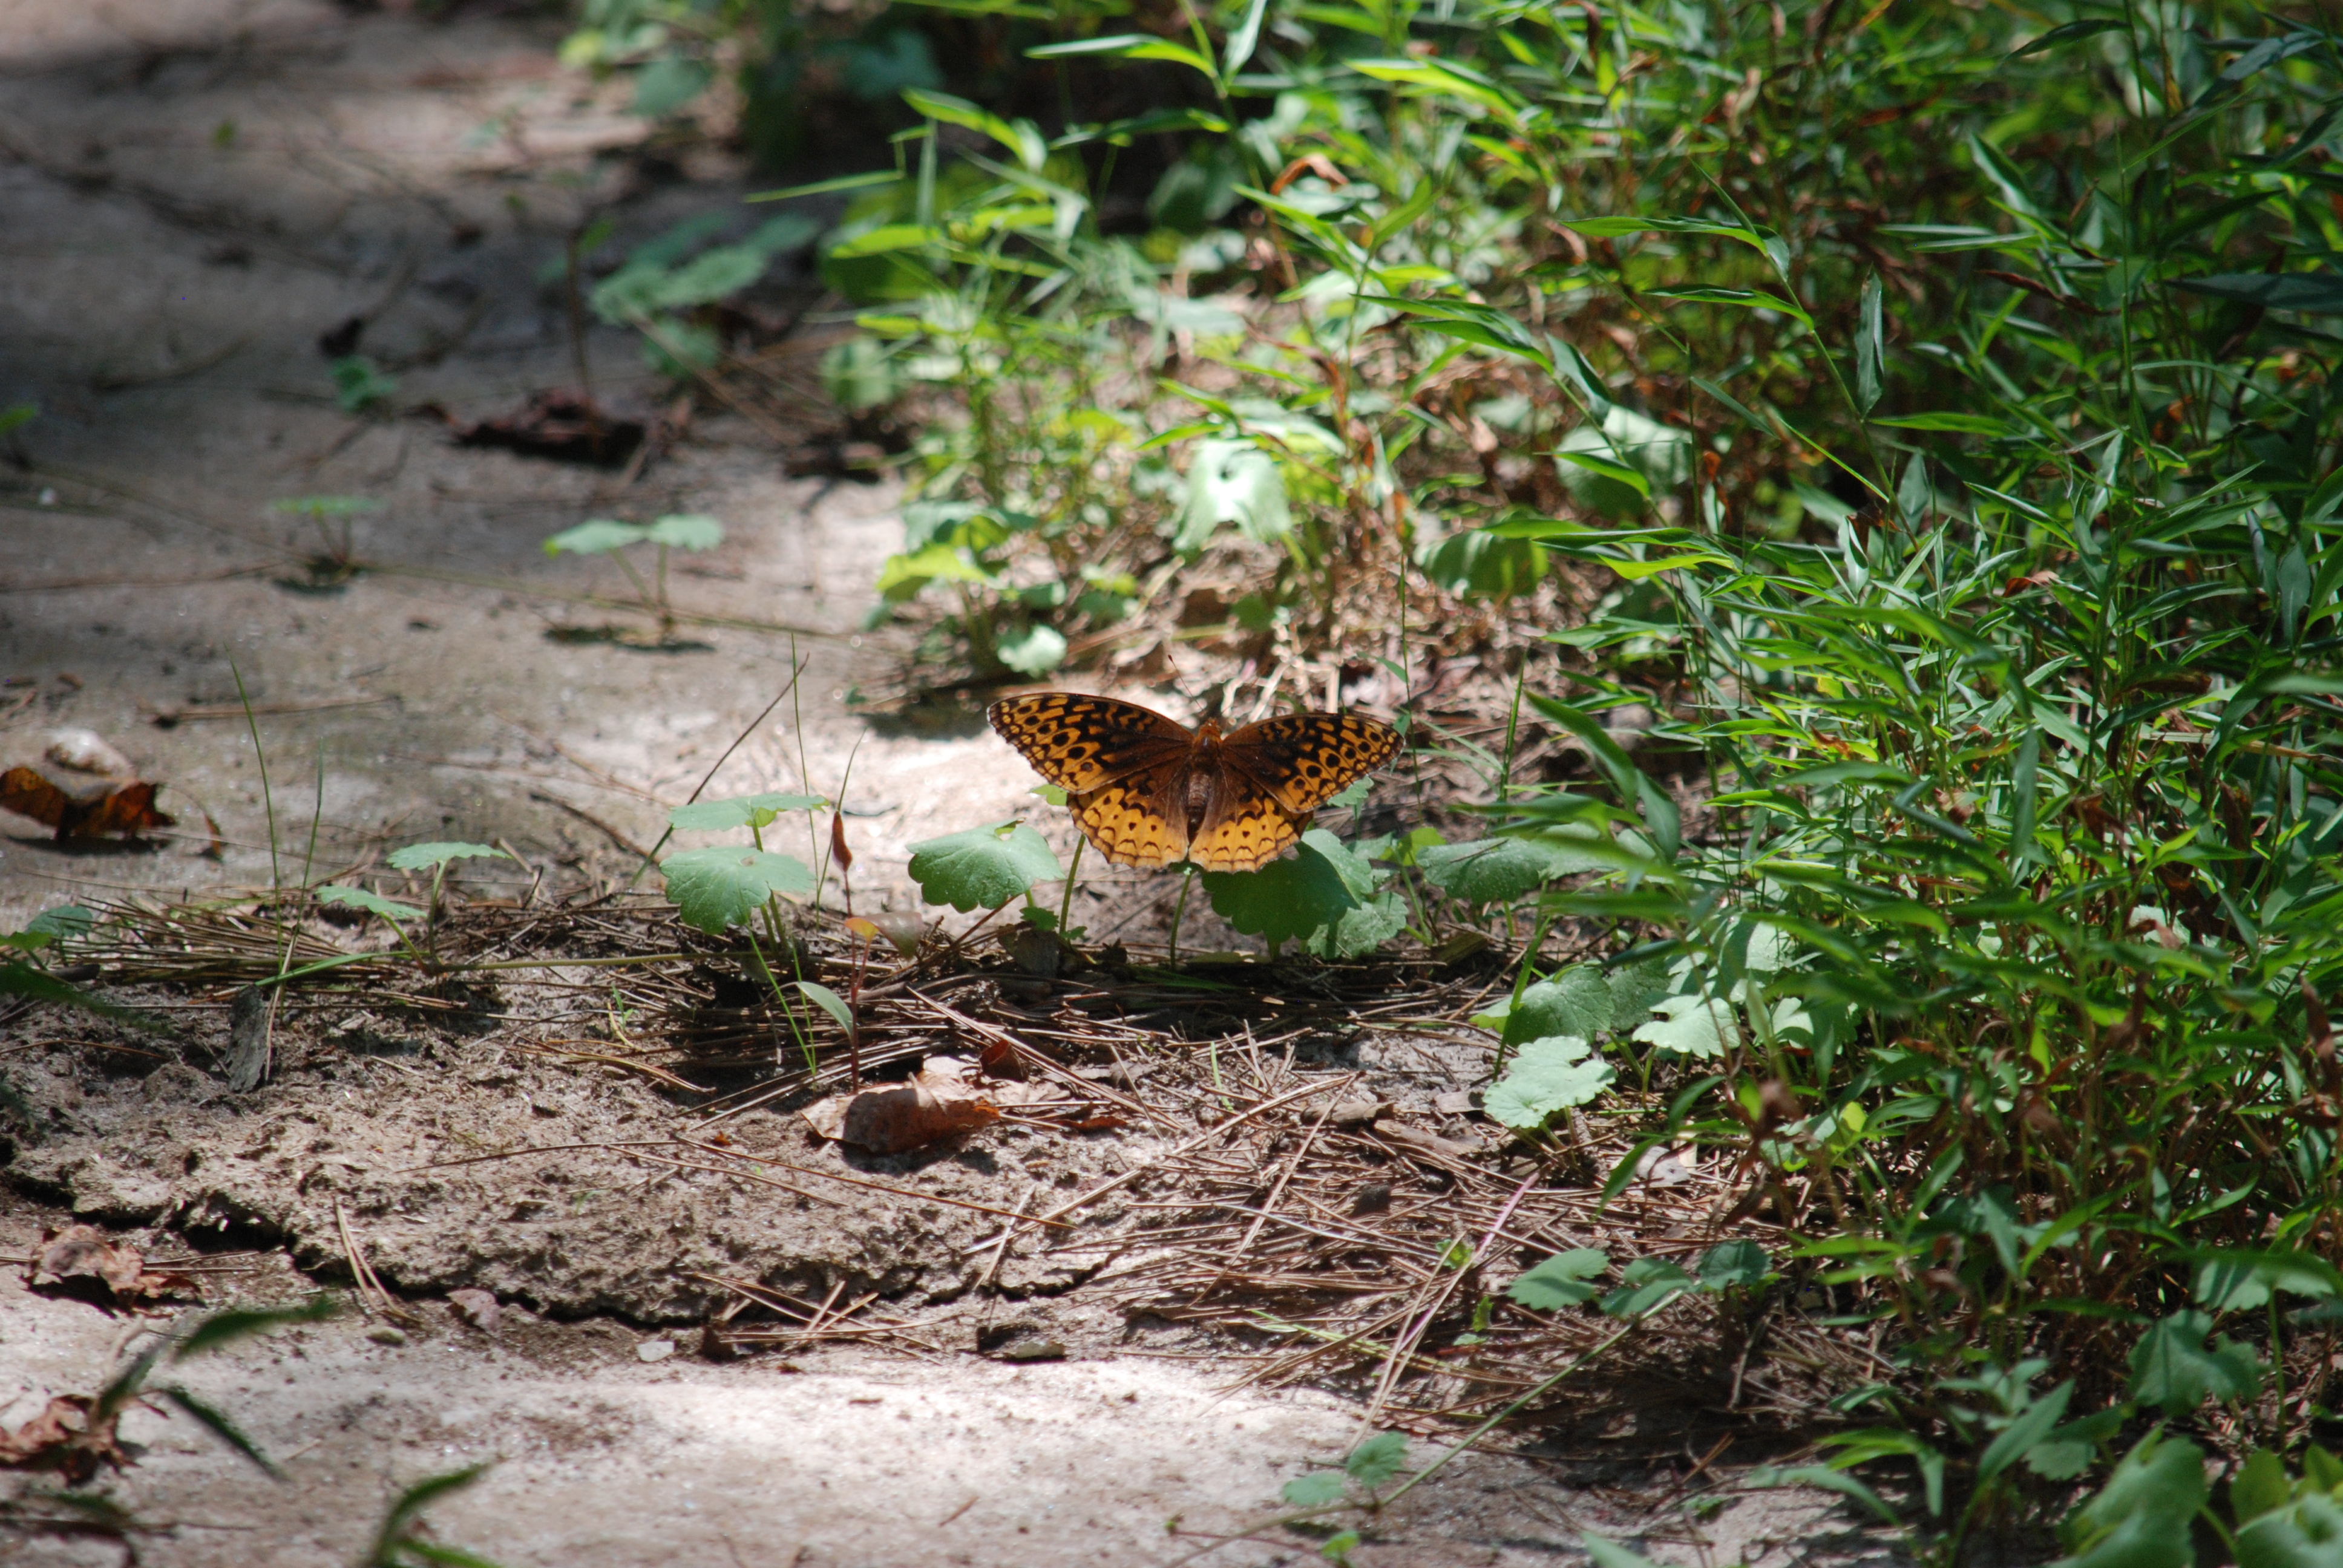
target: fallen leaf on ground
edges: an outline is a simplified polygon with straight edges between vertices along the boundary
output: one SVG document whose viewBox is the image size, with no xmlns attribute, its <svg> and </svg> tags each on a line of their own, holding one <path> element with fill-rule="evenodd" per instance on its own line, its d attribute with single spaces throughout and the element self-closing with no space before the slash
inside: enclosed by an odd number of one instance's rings
<svg viewBox="0 0 2343 1568">
<path fill-rule="evenodd" d="M 0 806 L 53 829 L 56 839 L 118 834 L 134 836 L 142 831 L 176 826 L 176 819 L 155 809 L 154 802 L 158 785 L 150 781 L 108 778 L 53 779 L 34 768 L 17 765 L 0 774 Z"/>
<path fill-rule="evenodd" d="M 26 1284 L 35 1289 L 72 1286 L 77 1282 L 95 1282 L 113 1301 L 125 1302 L 161 1300 L 172 1295 L 198 1293 L 197 1282 L 182 1273 L 147 1270 L 143 1255 L 135 1248 L 118 1246 L 103 1231 L 93 1226 L 77 1224 L 45 1233 L 42 1241 L 27 1261 Z"/>
<path fill-rule="evenodd" d="M 125 755 L 96 733 L 87 729 L 73 728 L 52 731 L 44 756 L 46 761 L 79 773 L 106 776 L 118 779 L 134 778 L 137 769 Z"/>
<path fill-rule="evenodd" d="M 850 1143 L 878 1154 L 920 1148 L 944 1138 L 984 1126 L 999 1119 L 1003 1105 L 1023 1103 L 1029 1091 L 1024 1084 L 980 1080 L 975 1065 L 957 1057 L 930 1057 L 915 1077 L 903 1082 L 865 1090 L 850 1096 L 831 1096 L 800 1112 L 809 1126 L 824 1139 Z"/>
<path fill-rule="evenodd" d="M 643 418 L 618 413 L 570 388 L 555 388 L 538 392 L 518 410 L 467 424 L 449 418 L 448 426 L 457 446 L 491 447 L 559 460 L 615 466 L 626 460 L 646 438 L 649 427 Z"/>
<path fill-rule="evenodd" d="M 52 1468 L 60 1472 L 71 1484 L 79 1485 L 93 1478 L 103 1463 L 123 1471 L 133 1462 L 117 1442 L 115 1417 L 95 1426 L 90 1423 L 94 1400 L 86 1395 L 53 1396 L 43 1412 L 14 1432 L 0 1436 L 0 1466 L 14 1468 Z"/>
</svg>

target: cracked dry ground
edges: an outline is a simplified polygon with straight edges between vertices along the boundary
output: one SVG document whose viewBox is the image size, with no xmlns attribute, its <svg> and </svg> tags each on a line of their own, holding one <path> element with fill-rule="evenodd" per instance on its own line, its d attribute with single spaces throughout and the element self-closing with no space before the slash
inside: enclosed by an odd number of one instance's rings
<svg viewBox="0 0 2343 1568">
<path fill-rule="evenodd" d="M 339 413 L 317 343 L 352 321 L 401 382 L 395 406 L 479 418 L 576 378 L 565 313 L 538 280 L 585 210 L 608 209 L 630 242 L 751 188 L 722 153 L 651 156 L 612 97 L 556 66 L 557 19 L 458 8 L 437 21 L 295 0 L 0 1 L 0 404 L 35 403 L 0 479 L 0 765 L 35 758 L 57 726 L 95 729 L 158 779 L 183 828 L 156 849 L 59 848 L 25 819 L 0 816 L 0 925 L 57 903 L 266 887 L 287 856 L 331 870 L 443 835 L 508 845 L 529 872 L 467 878 L 472 900 L 590 897 L 626 875 L 679 802 L 803 661 L 797 699 L 725 762 L 724 789 L 835 789 L 851 758 L 860 896 L 907 908 L 906 845 L 1030 808 L 1029 779 L 967 709 L 870 721 L 846 699 L 889 678 L 892 650 L 856 636 L 878 560 L 900 539 L 886 487 L 786 476 L 768 430 L 704 407 L 669 455 L 632 475 L 453 447 L 434 418 Z M 1210 1341 L 1086 1298 L 1081 1269 L 1021 1248 L 987 1257 L 994 1210 L 1112 1176 L 1161 1148 L 1149 1128 L 1075 1135 L 1007 1122 L 940 1150 L 850 1167 L 789 1117 L 760 1110 L 726 1124 L 733 1148 L 915 1191 L 774 1185 L 628 1162 L 600 1146 L 663 1138 L 698 1120 L 693 1100 L 628 1073 L 522 1049 L 592 1028 L 608 987 L 580 974 L 506 989 L 464 1028 L 428 1027 L 392 1009 L 287 1007 L 273 1079 L 245 1096 L 222 1083 L 226 991 L 198 985 L 138 993 L 170 1026 L 150 1035 L 42 1009 L 0 1022 L 0 1064 L 18 1095 L 0 1252 L 78 1217 L 159 1254 L 251 1255 L 203 1276 L 211 1302 L 285 1302 L 323 1284 L 349 1298 L 345 1227 L 403 1302 L 407 1329 L 352 1312 L 188 1365 L 187 1380 L 283 1462 L 272 1482 L 184 1420 L 136 1408 L 123 1426 L 139 1462 L 99 1484 L 138 1520 L 137 1560 L 155 1564 L 345 1563 L 364 1549 L 388 1498 L 420 1476 L 495 1459 L 487 1479 L 434 1511 L 437 1534 L 508 1564 L 1151 1563 L 1253 1515 L 1300 1469 L 1329 1463 L 1362 1435 L 1358 1403 L 1312 1390 L 1240 1390 Z M 1413 1496 L 1360 1552 L 1363 1563 L 1534 1563 L 1576 1555 L 1579 1529 L 1608 1524 L 1708 1563 L 1865 1553 L 1825 1500 L 1769 1494 L 1698 1520 L 1668 1503 L 1682 1442 L 1647 1432 L 1587 1459 L 1473 1455 Z M 614 573 L 542 554 L 543 538 L 590 516 L 716 515 L 729 537 L 674 578 L 689 647 L 650 652 L 606 635 Z M 118 1314 L 27 1287 L 0 1270 L 0 1422 L 22 1424 L 54 1394 L 90 1392 L 170 1309 Z M 699 1328 L 722 1293 L 696 1274 L 870 1295 L 910 1331 L 721 1361 L 701 1356 Z M 1371 1037 L 1297 1073 L 1356 1070 L 1403 1103 L 1468 1083 L 1478 1062 L 1424 1063 Z M 355 580 L 320 583 L 306 565 L 321 540 L 273 500 L 363 495 Z M 117 1563 L 121 1541 L 7 1529 L 0 1562 Z M 650 399 L 634 344 L 597 331 L 585 348 L 607 396 Z M 1314 1541 L 1275 1532 L 1212 1562 L 1311 1561 Z M 1153 888 L 1099 879 L 1099 908 L 1144 917 Z M 459 1290 L 501 1300 L 493 1332 L 449 1309 Z M 1061 1362 L 979 1354 L 1039 1340 L 1063 1347 Z M 451 1168 L 468 1153 L 595 1145 Z M 782 267 L 771 286 L 801 302 L 807 279 Z"/>
</svg>

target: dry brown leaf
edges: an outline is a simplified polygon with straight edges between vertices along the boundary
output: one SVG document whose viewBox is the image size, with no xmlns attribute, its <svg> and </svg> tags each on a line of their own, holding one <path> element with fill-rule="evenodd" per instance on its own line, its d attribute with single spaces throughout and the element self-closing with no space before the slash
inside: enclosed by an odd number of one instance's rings
<svg viewBox="0 0 2343 1568">
<path fill-rule="evenodd" d="M 135 835 L 146 829 L 173 827 L 176 819 L 155 809 L 154 800 L 159 786 L 148 780 L 106 779 L 56 782 L 32 767 L 16 766 L 0 775 L 0 806 L 54 829 L 56 839 L 114 834 Z"/>
<path fill-rule="evenodd" d="M 185 1274 L 147 1269 L 142 1253 L 133 1247 L 118 1246 L 103 1231 L 93 1226 L 77 1224 L 45 1233 L 41 1243 L 27 1262 L 26 1282 L 30 1289 L 102 1286 L 104 1295 L 122 1303 L 155 1301 L 176 1295 L 200 1293 L 196 1281 Z"/>
<path fill-rule="evenodd" d="M 49 1468 L 58 1470 L 71 1484 L 79 1485 L 93 1478 L 102 1463 L 123 1471 L 133 1460 L 118 1444 L 114 1418 L 94 1428 L 89 1420 L 95 1402 L 89 1395 L 54 1395 L 42 1412 L 13 1432 L 0 1434 L 0 1466 L 14 1468 Z"/>
<path fill-rule="evenodd" d="M 996 1121 L 1004 1105 L 1023 1103 L 1031 1092 L 1025 1084 L 981 1080 L 976 1064 L 956 1057 L 930 1057 L 916 1076 L 905 1082 L 868 1089 L 850 1096 L 834 1096 L 806 1108 L 800 1114 L 816 1133 L 828 1140 L 847 1142 L 877 1153 L 896 1152 L 920 1147 Z"/>
</svg>

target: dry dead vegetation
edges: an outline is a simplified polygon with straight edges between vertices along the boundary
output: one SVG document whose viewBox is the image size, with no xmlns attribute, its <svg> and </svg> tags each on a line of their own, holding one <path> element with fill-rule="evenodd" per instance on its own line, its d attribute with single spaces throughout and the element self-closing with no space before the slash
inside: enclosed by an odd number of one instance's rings
<svg viewBox="0 0 2343 1568">
<path fill-rule="evenodd" d="M 1892 1375 L 1863 1332 L 1822 1324 L 1829 1302 L 1733 1292 L 1685 1299 L 1646 1321 L 1519 1305 L 1506 1288 L 1540 1260 L 1587 1246 L 1686 1266 L 1728 1238 L 1780 1243 L 1755 1211 L 1775 1196 L 1723 1154 L 1663 1149 L 1607 1203 L 1598 1186 L 1635 1139 L 1597 1111 L 1548 1148 L 1517 1141 L 1476 1111 L 1492 1037 L 1468 1020 L 1503 995 L 1512 970 L 1493 956 L 1162 968 L 1134 948 L 1053 977 L 931 930 L 909 955 L 870 955 L 836 916 L 806 913 L 796 932 L 803 972 L 846 991 L 860 961 L 858 1090 L 840 1030 L 816 1039 L 813 1061 L 734 943 L 685 928 L 666 901 L 615 890 L 556 897 L 533 879 L 499 897 L 450 890 L 433 963 L 366 943 L 302 894 L 112 905 L 65 956 L 68 972 L 126 1012 L 108 1022 L 16 1003 L 0 1022 L 21 1056 L 62 1049 L 95 1053 L 123 1085 L 106 1153 L 61 1168 L 40 1139 L 54 1080 L 33 1075 L 15 1171 L 108 1217 L 236 1241 L 282 1237 L 303 1264 L 355 1286 L 370 1314 L 397 1322 L 405 1295 L 480 1289 L 541 1312 L 617 1311 L 644 1322 L 699 1324 L 699 1351 L 719 1359 L 851 1342 L 921 1358 L 978 1352 L 1017 1361 L 1101 1352 L 1203 1361 L 1241 1386 L 1308 1383 L 1355 1395 L 1375 1425 L 1436 1435 L 1522 1405 L 1547 1432 L 1721 1448 L 1725 1432 L 1806 1428 L 1834 1389 Z M 203 1127 L 239 1128 L 216 1080 L 161 1058 L 137 1020 L 160 1018 L 226 1077 L 266 1030 L 270 1122 L 245 1150 L 216 1149 Z M 1600 1380 L 1554 1378 L 1602 1347 Z"/>
</svg>

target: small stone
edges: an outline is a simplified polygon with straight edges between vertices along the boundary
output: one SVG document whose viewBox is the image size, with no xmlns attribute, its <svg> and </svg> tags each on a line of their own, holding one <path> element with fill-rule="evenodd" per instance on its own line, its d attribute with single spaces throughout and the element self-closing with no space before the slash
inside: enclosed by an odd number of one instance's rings
<svg viewBox="0 0 2343 1568">
<path fill-rule="evenodd" d="M 1354 1100 L 1336 1102 L 1328 1117 L 1329 1124 L 1340 1128 L 1354 1128 L 1370 1126 L 1393 1109 L 1390 1101 L 1376 1100 Z"/>
<path fill-rule="evenodd" d="M 1350 1211 L 1353 1216 L 1361 1216 L 1388 1211 L 1392 1203 L 1393 1191 L 1388 1183 L 1375 1182 L 1362 1187 L 1353 1200 Z"/>
<path fill-rule="evenodd" d="M 483 1332 L 495 1333 L 500 1319 L 500 1306 L 493 1293 L 481 1289 L 459 1289 L 449 1292 L 448 1299 L 451 1310 L 462 1321 Z"/>
<path fill-rule="evenodd" d="M 368 1329 L 367 1338 L 374 1342 L 388 1346 L 400 1346 L 408 1343 L 408 1337 L 402 1330 L 388 1324 L 378 1324 Z"/>
<path fill-rule="evenodd" d="M 1441 1113 L 1448 1115 L 1470 1115 L 1478 1110 L 1475 1094 L 1470 1091 L 1459 1091 L 1440 1094 L 1435 1101 L 1435 1107 Z"/>
<path fill-rule="evenodd" d="M 668 1359 L 675 1353 L 677 1347 L 675 1342 L 666 1339 L 655 1339 L 639 1342 L 635 1349 L 638 1357 L 642 1362 L 652 1363 Z"/>
<path fill-rule="evenodd" d="M 1066 1356 L 1066 1348 L 1061 1341 L 1052 1338 L 1031 1337 L 1015 1341 L 992 1352 L 995 1358 L 1005 1362 L 1021 1362 L 1063 1360 Z"/>
</svg>

